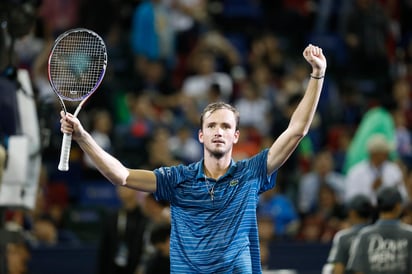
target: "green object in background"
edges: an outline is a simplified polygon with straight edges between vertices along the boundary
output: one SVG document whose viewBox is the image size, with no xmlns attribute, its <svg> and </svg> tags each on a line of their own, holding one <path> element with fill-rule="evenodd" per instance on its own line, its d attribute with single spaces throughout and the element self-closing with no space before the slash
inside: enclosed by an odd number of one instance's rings
<svg viewBox="0 0 412 274">
<path fill-rule="evenodd" d="M 122 92 L 117 92 L 114 99 L 115 101 L 115 114 L 116 124 L 127 124 L 130 120 L 131 115 L 130 113 L 129 106 L 127 102 L 127 97 L 126 93 Z"/>
<path fill-rule="evenodd" d="M 311 157 L 314 153 L 313 145 L 311 139 L 307 136 L 305 136 L 301 141 L 298 146 L 299 154 L 305 157 Z"/>
<path fill-rule="evenodd" d="M 387 110 L 382 107 L 375 107 L 366 112 L 359 125 L 355 132 L 346 154 L 345 162 L 343 168 L 343 173 L 346 174 L 351 167 L 360 162 L 368 158 L 367 146 L 367 142 L 369 138 L 373 135 L 378 133 L 382 134 L 386 137 L 388 141 L 394 144 L 396 143 L 395 136 L 395 125 L 391 113 Z M 395 150 L 391 152 L 390 157 L 392 159 L 396 159 L 397 155 Z"/>
</svg>

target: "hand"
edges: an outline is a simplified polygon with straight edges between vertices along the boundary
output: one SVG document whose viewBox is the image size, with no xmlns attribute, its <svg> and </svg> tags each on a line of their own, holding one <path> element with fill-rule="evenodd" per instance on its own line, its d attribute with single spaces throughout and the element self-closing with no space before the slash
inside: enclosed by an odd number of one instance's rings
<svg viewBox="0 0 412 274">
<path fill-rule="evenodd" d="M 83 134 L 84 130 L 79 120 L 70 113 L 66 113 L 63 111 L 60 112 L 61 118 L 60 122 L 61 124 L 61 132 L 64 133 L 68 134 L 72 134 L 73 141 L 74 140 L 79 140 Z"/>
<path fill-rule="evenodd" d="M 314 76 L 321 76 L 325 74 L 327 63 L 325 56 L 323 54 L 322 49 L 318 47 L 311 44 L 309 44 L 305 49 L 303 52 L 303 55 L 307 62 L 312 66 L 313 72 L 312 72 Z"/>
</svg>

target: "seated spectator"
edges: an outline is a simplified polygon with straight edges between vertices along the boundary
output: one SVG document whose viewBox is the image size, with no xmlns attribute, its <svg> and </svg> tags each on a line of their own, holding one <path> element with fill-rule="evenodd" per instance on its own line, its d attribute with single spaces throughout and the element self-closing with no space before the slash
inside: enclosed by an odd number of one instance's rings
<svg viewBox="0 0 412 274">
<path fill-rule="evenodd" d="M 299 232 L 297 236 L 298 239 L 309 242 L 330 242 L 333 238 L 336 232 L 342 228 L 347 215 L 344 205 L 339 202 L 333 189 L 325 184 L 321 186 L 319 193 L 319 205 L 316 211 L 305 216 L 302 220 Z"/>
<path fill-rule="evenodd" d="M 397 103 L 392 96 L 380 96 L 378 99 L 378 105 L 372 107 L 363 115 L 361 120 L 356 129 L 347 149 L 343 165 L 343 173 L 347 174 L 354 165 L 369 158 L 368 143 L 369 139 L 376 134 L 380 134 L 384 136 L 387 144 L 396 144 L 396 131 L 394 119 L 394 115 L 399 108 Z M 388 159 L 393 160 L 398 158 L 396 149 L 391 147 L 388 153 Z"/>
<path fill-rule="evenodd" d="M 121 204 L 118 208 L 109 212 L 105 217 L 101 228 L 100 237 L 98 244 L 97 261 L 97 273 L 102 274 L 119 274 L 132 273 L 137 267 L 143 255 L 144 249 L 144 234 L 148 224 L 148 219 L 144 216 L 143 211 L 139 203 L 136 193 L 133 189 L 120 186 L 116 186 L 116 192 Z"/>
<path fill-rule="evenodd" d="M 255 127 L 258 131 L 260 135 L 268 135 L 268 129 L 267 124 L 271 124 L 269 120 L 271 107 L 270 103 L 264 98 L 261 92 L 253 82 L 249 81 L 244 81 L 240 88 L 240 96 L 234 102 L 235 107 L 243 114 L 242 118 L 240 121 L 240 126 L 245 127 Z"/>
<path fill-rule="evenodd" d="M 91 125 L 91 131 L 90 133 L 99 145 L 106 151 L 110 153 L 113 151 L 112 142 L 112 119 L 109 112 L 105 110 L 97 110 L 91 114 L 92 118 Z M 85 176 L 89 179 L 97 179 L 102 178 L 101 174 L 98 172 L 90 158 L 84 154 L 83 159 L 85 166 Z"/>
<path fill-rule="evenodd" d="M 194 136 L 193 131 L 190 127 L 182 126 L 177 129 L 176 134 L 171 136 L 168 141 L 169 148 L 174 158 L 186 164 L 196 161 L 200 160 L 202 157 L 202 146 Z"/>
<path fill-rule="evenodd" d="M 182 91 L 184 95 L 194 99 L 197 104 L 199 108 L 203 108 L 206 103 L 208 95 L 208 91 L 213 84 L 219 85 L 221 95 L 224 101 L 227 101 L 231 98 L 233 90 L 233 82 L 229 74 L 217 70 L 216 66 L 216 62 L 214 54 L 209 52 L 201 52 L 193 58 L 196 58 L 194 74 L 188 76 L 183 80 L 182 87 Z"/>
<path fill-rule="evenodd" d="M 171 229 L 169 223 L 162 223 L 164 224 L 159 224 L 154 227 L 151 232 L 150 241 L 155 248 L 155 252 L 148 260 L 145 267 L 144 274 L 170 274 L 170 256 L 169 252 L 170 248 L 170 237 Z"/>
<path fill-rule="evenodd" d="M 404 182 L 402 170 L 399 165 L 389 160 L 389 154 L 394 149 L 392 146 L 384 136 L 380 134 L 376 134 L 369 138 L 367 143 L 368 159 L 361 161 L 349 169 L 345 181 L 345 200 L 347 201 L 357 194 L 363 194 L 371 198 L 371 202 L 376 206 L 376 193 L 380 188 L 390 186 L 396 186 L 405 200 L 409 197 Z"/>
<path fill-rule="evenodd" d="M 274 238 L 279 239 L 293 237 L 298 227 L 299 223 L 299 217 L 293 204 L 291 200 L 284 194 L 280 191 L 280 185 L 275 187 L 261 194 L 259 198 L 259 203 L 257 211 L 260 218 L 270 218 L 273 223 L 273 232 Z"/>
<path fill-rule="evenodd" d="M 344 194 L 344 175 L 334 171 L 334 161 L 332 153 L 328 150 L 323 150 L 316 155 L 310 172 L 303 175 L 299 181 L 298 190 L 298 201 L 297 201 L 299 213 L 303 215 L 312 213 L 318 209 L 319 203 L 318 198 L 321 187 L 325 184 L 332 188 L 340 202 L 343 200 Z"/>
<path fill-rule="evenodd" d="M 262 269 L 267 269 L 270 257 L 270 246 L 271 242 L 275 239 L 275 225 L 272 219 L 272 218 L 265 216 L 258 216 L 258 227 L 261 258 Z"/>
<path fill-rule="evenodd" d="M 148 223 L 145 229 L 144 236 L 144 248 L 142 258 L 140 262 L 136 273 L 140 274 L 145 273 L 146 266 L 152 258 L 156 257 L 157 248 L 152 242 L 152 233 L 157 229 L 161 229 L 165 227 L 170 226 L 170 207 L 167 202 L 157 201 L 153 194 L 147 194 L 144 199 L 142 209 L 144 214 L 148 219 Z M 158 236 L 153 236 L 153 239 Z"/>
<path fill-rule="evenodd" d="M 50 215 L 44 214 L 34 219 L 31 234 L 32 238 L 31 239 L 31 243 L 35 246 L 54 246 L 60 244 L 79 244 L 80 242 L 76 235 L 72 232 L 68 230 L 64 229 L 59 229 Z"/>
<path fill-rule="evenodd" d="M 6 244 L 6 270 L 5 274 L 27 274 L 31 273 L 28 268 L 28 264 L 30 260 L 31 256 L 31 252 L 29 247 L 23 239 L 19 239 L 19 240 L 15 242 L 11 242 Z M 0 269 L 2 269 L 2 265 L 1 267 Z"/>
</svg>

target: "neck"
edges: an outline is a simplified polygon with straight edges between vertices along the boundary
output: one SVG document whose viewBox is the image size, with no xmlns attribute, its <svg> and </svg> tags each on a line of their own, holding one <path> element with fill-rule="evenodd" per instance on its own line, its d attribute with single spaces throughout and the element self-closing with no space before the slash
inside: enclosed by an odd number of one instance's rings
<svg viewBox="0 0 412 274">
<path fill-rule="evenodd" d="M 397 213 L 391 212 L 382 212 L 381 214 L 380 212 L 379 218 L 382 220 L 397 220 L 399 215 Z"/>
<path fill-rule="evenodd" d="M 204 173 L 207 177 L 217 179 L 224 175 L 227 171 L 229 168 L 231 159 L 229 158 L 224 158 L 218 159 L 210 157 L 205 157 L 204 162 Z"/>
</svg>

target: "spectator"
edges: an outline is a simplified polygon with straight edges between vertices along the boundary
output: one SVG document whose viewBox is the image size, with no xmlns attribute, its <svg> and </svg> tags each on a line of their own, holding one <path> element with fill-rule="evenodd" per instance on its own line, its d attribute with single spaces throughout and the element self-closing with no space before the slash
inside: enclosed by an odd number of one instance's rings
<svg viewBox="0 0 412 274">
<path fill-rule="evenodd" d="M 378 94 L 385 91 L 389 83 L 389 50 L 387 47 L 387 43 L 390 36 L 390 23 L 389 18 L 382 7 L 379 1 L 369 0 L 354 0 L 352 9 L 348 12 L 343 29 L 343 35 L 348 51 L 349 62 L 347 67 L 349 68 L 347 75 L 352 78 L 358 79 L 360 84 L 366 81 L 371 83 L 371 87 L 365 88 L 363 92 L 368 93 Z"/>
<path fill-rule="evenodd" d="M 137 271 L 138 274 L 144 274 L 149 263 L 151 264 L 152 259 L 158 257 L 158 250 L 152 240 L 152 231 L 159 230 L 154 234 L 158 233 L 162 234 L 164 231 L 163 229 L 167 227 L 170 229 L 170 207 L 168 203 L 156 201 L 155 197 L 151 194 L 147 194 L 144 199 L 143 204 L 143 212 L 148 219 L 148 223 L 145 230 L 144 235 L 144 246 L 143 255 L 139 264 Z M 153 237 L 157 238 L 157 236 L 153 236 Z"/>
<path fill-rule="evenodd" d="M 27 243 L 24 239 L 20 239 L 15 242 L 11 242 L 6 244 L 6 270 L 5 274 L 29 274 L 31 273 L 28 266 L 31 258 L 31 253 L 30 248 Z M 4 269 L 1 265 L 0 270 Z"/>
<path fill-rule="evenodd" d="M 155 247 L 155 253 L 148 261 L 146 265 L 145 269 L 143 273 L 146 274 L 170 274 L 170 233 L 171 231 L 169 223 L 162 223 L 164 224 L 159 224 L 152 229 L 150 239 L 151 244 Z"/>
<path fill-rule="evenodd" d="M 71 1 L 59 0 L 42 0 L 39 9 L 39 17 L 42 19 L 45 30 L 45 37 L 56 37 L 65 31 L 77 25 L 79 20 L 79 16 L 80 1 L 78 0 Z"/>
<path fill-rule="evenodd" d="M 285 75 L 287 68 L 287 62 L 285 59 L 285 53 L 282 47 L 282 40 L 278 37 L 270 33 L 265 33 L 252 38 L 249 52 L 247 58 L 247 65 L 252 72 L 260 67 L 266 67 L 273 77 L 278 81 L 282 79 L 281 77 Z"/>
<path fill-rule="evenodd" d="M 91 134 L 99 144 L 104 150 L 109 152 L 113 152 L 112 141 L 112 118 L 109 112 L 105 110 L 96 110 L 88 115 L 92 116 L 91 127 Z M 87 155 L 84 155 L 83 158 L 85 166 L 85 177 L 90 179 L 103 178 L 98 172 L 90 159 Z"/>
<path fill-rule="evenodd" d="M 183 79 L 182 87 L 182 91 L 185 96 L 187 96 L 195 101 L 199 109 L 203 108 L 206 104 L 208 93 L 213 84 L 218 84 L 222 100 L 228 102 L 232 95 L 233 91 L 233 81 L 228 73 L 217 71 L 216 65 L 215 54 L 208 52 L 201 52 L 193 56 L 195 67 L 194 73 Z"/>
<path fill-rule="evenodd" d="M 72 232 L 63 228 L 59 228 L 53 219 L 49 214 L 44 214 L 33 219 L 33 226 L 31 231 L 32 239 L 31 237 L 32 245 L 37 246 L 44 246 L 46 247 L 51 246 L 55 246 L 61 244 L 66 244 L 75 245 L 80 244 L 80 242 L 76 235 Z"/>
<path fill-rule="evenodd" d="M 397 187 L 404 199 L 408 199 L 408 194 L 404 182 L 402 170 L 399 165 L 389 160 L 389 154 L 394 148 L 384 135 L 378 134 L 372 136 L 368 139 L 367 148 L 369 154 L 369 158 L 355 165 L 349 170 L 345 180 L 345 200 L 347 201 L 354 196 L 358 194 L 363 194 L 369 197 L 374 205 L 376 204 L 376 192 L 382 187 L 392 186 Z"/>
<path fill-rule="evenodd" d="M 379 219 L 372 225 L 368 226 L 361 230 L 351 245 L 347 269 L 357 274 L 376 273 L 387 273 L 408 274 L 412 273 L 412 226 L 400 223 L 399 217 L 402 211 L 403 198 L 398 189 L 394 187 L 383 187 L 377 194 L 377 206 L 379 213 Z"/>
<path fill-rule="evenodd" d="M 211 53 L 214 57 L 214 67 L 216 71 L 223 72 L 228 74 L 232 73 L 234 69 L 242 69 L 241 64 L 241 57 L 240 53 L 236 47 L 231 43 L 229 39 L 225 37 L 223 33 L 216 29 L 214 30 L 208 30 L 207 32 L 203 33 L 188 57 L 186 70 L 190 73 L 192 73 L 194 68 L 196 70 L 198 59 L 197 55 L 202 55 L 202 53 Z"/>
<path fill-rule="evenodd" d="M 120 207 L 114 211 L 109 213 L 102 228 L 101 238 L 99 243 L 97 261 L 97 274 L 133 274 L 143 254 L 143 236 L 148 221 L 142 212 L 137 199 L 136 192 L 130 189 L 118 186 L 116 190 L 121 203 Z"/>
<path fill-rule="evenodd" d="M 339 202 L 333 189 L 328 185 L 325 184 L 320 187 L 319 194 L 319 205 L 316 211 L 303 217 L 297 238 L 304 241 L 311 242 L 322 242 L 327 243 L 332 240 L 337 231 L 341 230 L 346 216 L 346 212 L 343 203 Z"/>
<path fill-rule="evenodd" d="M 147 154 L 146 147 L 149 137 L 153 134 L 156 123 L 155 109 L 154 108 L 149 94 L 145 93 L 138 94 L 129 94 L 127 102 L 129 104 L 130 116 L 127 123 L 116 126 L 114 130 L 114 140 L 113 144 L 115 151 L 115 153 L 125 161 L 137 167 L 144 163 Z"/>
<path fill-rule="evenodd" d="M 299 182 L 298 191 L 298 201 L 297 201 L 299 213 L 303 215 L 315 212 L 319 206 L 317 198 L 319 197 L 320 188 L 325 184 L 330 186 L 333 190 L 341 203 L 344 197 L 344 175 L 334 171 L 334 161 L 333 156 L 330 151 L 325 149 L 317 153 L 313 162 L 312 169 L 309 173 L 303 174 Z"/>
<path fill-rule="evenodd" d="M 194 137 L 193 131 L 191 128 L 182 125 L 182 126 L 178 128 L 176 134 L 169 138 L 168 143 L 170 151 L 174 158 L 186 164 L 195 161 L 200 160 L 202 155 L 202 147 L 197 141 Z"/>
<path fill-rule="evenodd" d="M 170 6 L 171 12 L 171 21 L 176 33 L 176 47 L 177 53 L 184 55 L 191 51 L 196 44 L 202 32 L 208 28 L 209 20 L 207 10 L 207 0 L 193 0 L 189 1 L 183 0 L 164 0 L 165 3 Z"/>
<path fill-rule="evenodd" d="M 143 72 L 145 69 L 145 65 L 148 60 L 165 61 L 167 64 L 169 69 L 173 67 L 175 62 L 175 35 L 170 16 L 170 9 L 160 0 L 146 0 L 137 5 L 133 13 L 131 29 L 131 47 L 136 59 L 136 72 Z"/>
<path fill-rule="evenodd" d="M 383 134 L 388 141 L 389 142 L 395 144 L 396 141 L 394 115 L 398 109 L 397 103 L 391 95 L 379 97 L 378 105 L 371 107 L 363 116 L 354 134 L 347 150 L 343 169 L 343 173 L 346 174 L 351 167 L 359 162 L 368 158 L 367 142 L 370 137 L 375 134 Z M 391 150 L 389 155 L 392 160 L 396 159 L 398 157 L 395 149 Z"/>
<path fill-rule="evenodd" d="M 275 225 L 273 221 L 271 216 L 259 215 L 258 214 L 258 219 L 259 237 L 260 247 L 261 259 L 262 269 L 264 270 L 268 269 L 268 267 L 270 256 L 270 246 L 272 242 L 276 239 L 277 239 L 275 229 Z"/>
<path fill-rule="evenodd" d="M 240 97 L 234 100 L 234 105 L 240 112 L 245 113 L 245 117 L 240 122 L 241 127 L 252 127 L 256 128 L 261 136 L 268 135 L 268 128 L 266 125 L 271 123 L 269 116 L 271 106 L 269 102 L 264 99 L 263 95 L 256 85 L 250 81 L 244 81 L 240 88 Z"/>
<path fill-rule="evenodd" d="M 284 239 L 293 238 L 297 231 L 300 222 L 299 217 L 295 208 L 291 200 L 286 195 L 281 192 L 280 186 L 278 186 L 262 194 L 259 199 L 258 208 L 257 212 L 259 217 L 268 219 L 272 220 L 273 226 L 273 239 Z"/>
<path fill-rule="evenodd" d="M 172 152 L 169 143 L 171 136 L 170 131 L 165 127 L 159 127 L 154 130 L 152 138 L 147 144 L 148 154 L 146 161 L 144 166 L 148 168 L 155 168 L 164 165 L 176 165 L 182 163 L 181 158 L 179 161 Z"/>
</svg>

